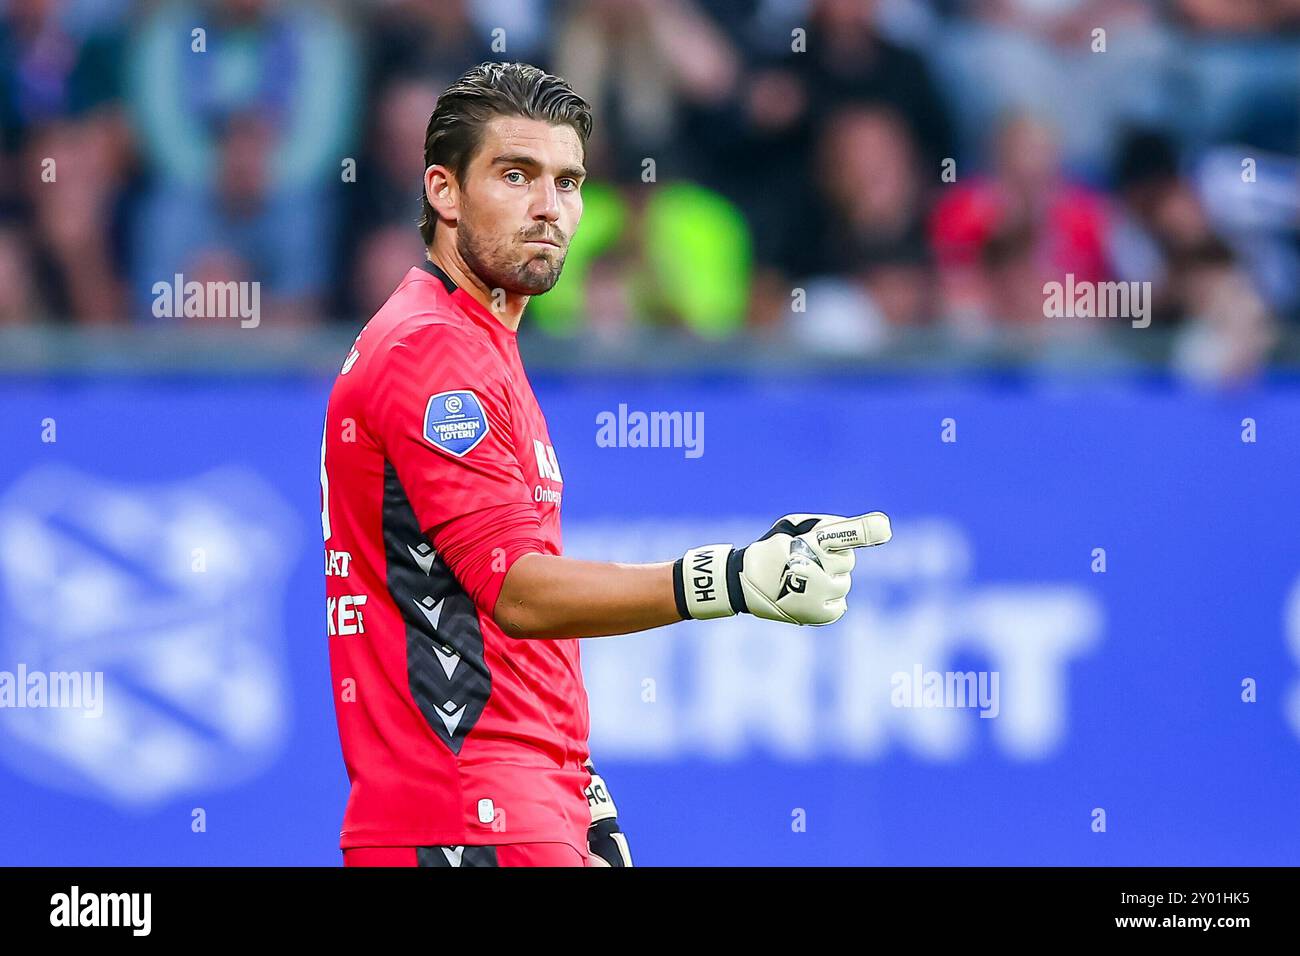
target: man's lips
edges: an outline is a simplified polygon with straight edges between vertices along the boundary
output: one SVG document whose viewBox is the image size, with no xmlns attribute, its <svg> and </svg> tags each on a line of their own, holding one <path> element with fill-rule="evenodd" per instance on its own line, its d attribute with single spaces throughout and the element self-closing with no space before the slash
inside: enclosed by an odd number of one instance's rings
<svg viewBox="0 0 1300 956">
<path fill-rule="evenodd" d="M 545 245 L 556 248 L 560 248 L 558 242 L 548 239 L 531 239 L 526 241 L 527 243 Z"/>
</svg>

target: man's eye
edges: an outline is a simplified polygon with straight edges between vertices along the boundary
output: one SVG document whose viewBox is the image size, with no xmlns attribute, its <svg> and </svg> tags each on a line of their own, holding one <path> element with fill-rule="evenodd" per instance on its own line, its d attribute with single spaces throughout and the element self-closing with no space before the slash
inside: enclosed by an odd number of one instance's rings
<svg viewBox="0 0 1300 956">
<path fill-rule="evenodd" d="M 576 189 L 578 184 L 574 179 L 566 177 L 560 180 L 563 188 L 568 189 Z"/>
<path fill-rule="evenodd" d="M 510 180 L 517 184 L 526 180 L 523 173 L 517 170 L 513 170 L 506 174 L 507 178 L 514 177 L 519 177 L 515 179 Z"/>
</svg>

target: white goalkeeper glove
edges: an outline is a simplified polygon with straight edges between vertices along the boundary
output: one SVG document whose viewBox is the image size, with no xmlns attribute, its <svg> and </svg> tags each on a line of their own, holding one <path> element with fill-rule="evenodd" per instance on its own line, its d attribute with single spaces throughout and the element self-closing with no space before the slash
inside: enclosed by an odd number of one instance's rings
<svg viewBox="0 0 1300 956">
<path fill-rule="evenodd" d="M 674 590 L 679 612 L 684 618 L 711 619 L 747 612 L 762 618 L 804 625 L 826 625 L 843 616 L 855 561 L 853 549 L 886 543 L 892 536 L 889 518 L 879 511 L 853 517 L 812 514 L 784 515 L 755 543 L 738 550 L 728 544 L 708 545 L 690 549 L 674 565 Z"/>
<path fill-rule="evenodd" d="M 588 833 L 588 845 L 591 858 L 590 866 L 627 867 L 633 866 L 625 834 L 621 830 L 617 818 L 617 810 L 602 777 L 597 773 L 590 759 L 584 765 L 591 775 L 591 780 L 585 791 L 591 813 L 591 822 Z"/>
</svg>

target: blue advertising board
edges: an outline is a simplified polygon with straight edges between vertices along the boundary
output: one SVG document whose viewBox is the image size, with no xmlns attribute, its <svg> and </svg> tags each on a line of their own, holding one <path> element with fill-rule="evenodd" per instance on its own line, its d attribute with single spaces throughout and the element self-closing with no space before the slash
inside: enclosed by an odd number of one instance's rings
<svg viewBox="0 0 1300 956">
<path fill-rule="evenodd" d="M 614 795 L 638 865 L 1300 864 L 1300 384 L 1279 378 L 1228 393 L 1203 392 L 1161 379 L 1082 381 L 857 376 L 534 376 L 562 477 L 565 553 L 620 562 L 670 560 L 694 544 L 750 541 L 784 513 L 887 511 L 895 539 L 859 553 L 847 616 L 831 627 L 794 629 L 747 616 L 583 643 L 595 758 Z M 329 382 L 316 378 L 173 377 L 6 379 L 0 440 L 0 864 L 340 864 L 337 838 L 347 791 L 329 684 L 319 507 L 320 432 Z"/>
</svg>

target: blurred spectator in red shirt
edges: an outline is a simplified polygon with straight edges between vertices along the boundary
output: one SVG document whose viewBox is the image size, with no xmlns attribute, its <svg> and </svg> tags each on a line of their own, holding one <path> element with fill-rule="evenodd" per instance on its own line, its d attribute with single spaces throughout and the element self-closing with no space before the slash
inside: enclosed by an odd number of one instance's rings
<svg viewBox="0 0 1300 956">
<path fill-rule="evenodd" d="M 1017 115 L 1004 122 L 994 138 L 994 174 L 945 186 L 928 224 L 931 241 L 937 257 L 947 314 L 953 320 L 984 322 L 1004 318 L 1014 321 L 1042 320 L 1042 284 L 1074 275 L 1075 281 L 1103 282 L 1109 274 L 1106 252 L 1106 217 L 1103 199 L 1090 189 L 1065 179 L 1060 168 L 1055 139 L 1050 127 L 1026 115 Z M 994 257 L 1003 278 L 1012 261 L 1026 293 L 1011 297 L 1021 304 L 1032 300 L 1027 290 L 1036 287 L 1039 306 L 1031 315 L 1020 309 L 1003 317 L 1003 303 L 991 298 L 989 245 L 998 242 Z"/>
</svg>

